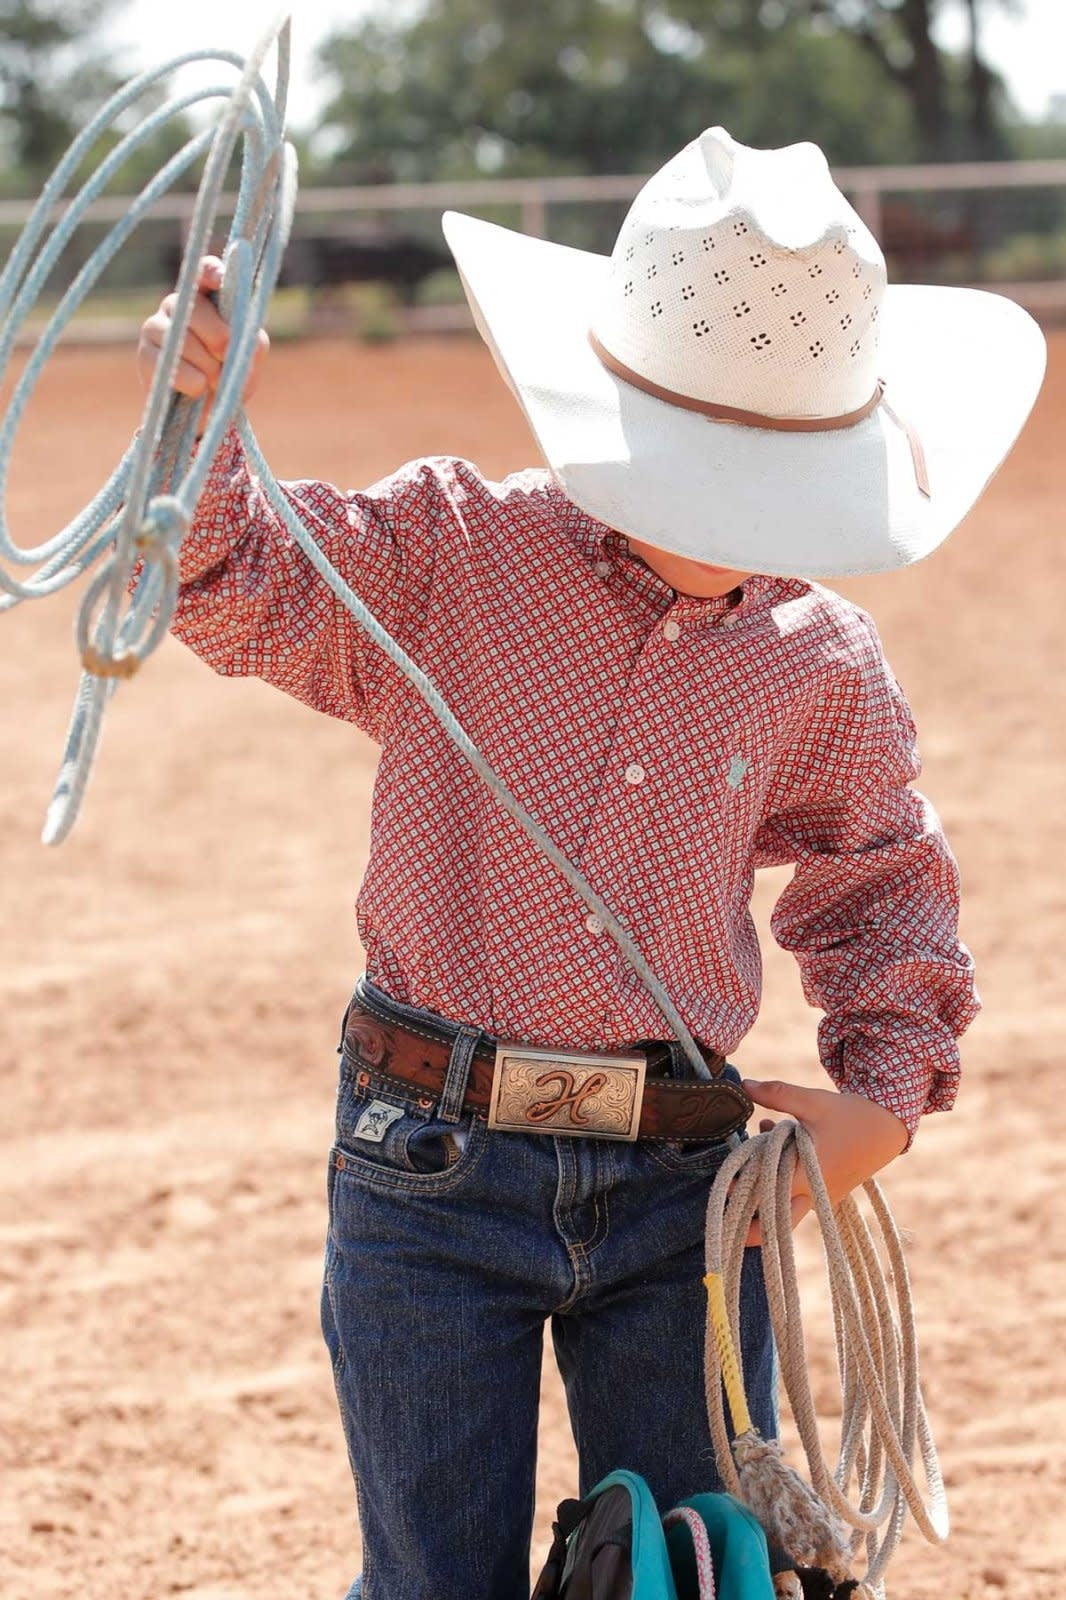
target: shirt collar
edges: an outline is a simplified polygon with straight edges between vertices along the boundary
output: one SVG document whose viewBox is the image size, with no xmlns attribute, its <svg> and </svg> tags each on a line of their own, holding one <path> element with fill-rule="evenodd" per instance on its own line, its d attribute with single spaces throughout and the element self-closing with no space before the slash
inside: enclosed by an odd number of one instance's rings
<svg viewBox="0 0 1066 1600">
<path fill-rule="evenodd" d="M 596 544 L 595 559 L 617 564 L 629 579 L 657 598 L 681 619 L 719 624 L 727 617 L 738 619 L 747 614 L 766 581 L 758 575 L 752 575 L 736 588 L 720 596 L 698 597 L 677 592 L 640 558 L 631 552 L 626 535 L 611 529 L 602 529 Z"/>
<path fill-rule="evenodd" d="M 601 564 L 621 574 L 625 580 L 682 619 L 720 624 L 728 617 L 731 625 L 798 593 L 805 593 L 808 586 L 801 580 L 780 579 L 769 575 L 753 574 L 744 581 L 739 590 L 721 597 L 701 598 L 679 594 L 629 550 L 626 536 L 593 518 L 576 506 L 556 484 L 562 515 L 571 539 L 589 564 L 595 567 Z"/>
</svg>

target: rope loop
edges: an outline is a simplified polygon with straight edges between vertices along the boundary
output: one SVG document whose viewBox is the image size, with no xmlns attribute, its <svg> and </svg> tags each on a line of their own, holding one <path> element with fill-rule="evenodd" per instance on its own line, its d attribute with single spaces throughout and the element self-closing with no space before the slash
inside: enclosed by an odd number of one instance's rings
<svg viewBox="0 0 1066 1600">
<path fill-rule="evenodd" d="M 296 161 L 283 130 L 290 57 L 290 23 L 281 11 L 246 59 L 227 51 L 194 50 L 140 76 L 114 94 L 82 130 L 47 182 L 0 276 L 0 383 L 5 376 L 20 332 L 89 207 L 134 154 L 174 119 L 206 101 L 222 102 L 213 126 L 199 131 L 165 162 L 86 261 L 48 319 L 14 388 L 0 425 L 0 611 L 46 596 L 91 573 L 76 619 L 76 641 L 83 670 L 44 835 L 49 844 L 65 839 L 76 819 L 91 771 L 106 701 L 157 647 L 168 630 L 178 593 L 177 555 L 223 435 L 241 416 L 241 398 L 291 223 L 296 191 Z M 106 485 L 73 521 L 37 546 L 19 546 L 7 525 L 6 496 L 12 447 L 31 394 L 71 320 L 129 236 L 163 195 L 201 158 L 205 158 L 168 328 L 137 435 Z M 224 181 L 240 145 L 240 181 L 225 257 L 229 274 L 222 309 L 237 325 L 223 364 L 209 427 L 198 454 L 195 447 L 203 403 L 175 395 L 172 387 L 196 301 L 198 266 L 213 234 Z M 92 150 L 134 103 L 176 70 L 196 62 L 222 63 L 238 72 L 236 83 L 175 94 L 123 132 L 88 177 L 80 181 Z M 276 46 L 277 82 L 272 93 L 260 74 L 265 59 Z M 82 183 L 71 199 L 64 194 L 72 180 Z"/>
<path fill-rule="evenodd" d="M 215 126 L 196 135 L 151 180 L 87 262 L 42 334 L 0 427 L 0 559 L 42 566 L 24 583 L 0 570 L 0 609 L 56 591 L 103 559 L 80 605 L 75 634 L 83 671 L 43 838 L 58 844 L 74 825 L 88 781 L 108 697 L 157 647 L 167 632 L 178 596 L 177 553 L 226 432 L 236 427 L 267 501 L 319 575 L 426 701 L 453 742 L 505 811 L 521 825 L 607 931 L 656 1003 L 696 1078 L 707 1080 L 711 1073 L 683 1017 L 627 929 L 489 765 L 425 673 L 406 655 L 325 557 L 273 477 L 242 411 L 242 398 L 291 226 L 297 194 L 297 155 L 283 135 L 290 65 L 290 20 L 282 11 L 264 32 L 246 60 L 226 52 L 192 51 L 118 91 L 92 120 L 53 172 L 0 280 L 0 381 L 18 331 L 86 207 L 130 154 L 168 119 L 205 97 L 223 100 Z M 70 526 L 36 549 L 20 549 L 7 532 L 2 506 L 12 442 L 29 393 L 71 316 L 133 229 L 160 196 L 206 151 L 206 159 L 189 229 L 167 335 L 159 355 L 138 435 L 104 489 Z M 172 392 L 196 298 L 199 262 L 211 238 L 223 184 L 239 143 L 241 156 L 239 189 L 228 241 L 219 306 L 231 332 L 207 426 L 199 433 L 203 404 Z M 51 212 L 95 141 L 138 96 L 176 68 L 198 60 L 221 60 L 241 71 L 236 87 L 180 96 L 143 120 L 93 172 L 42 246 Z M 261 78 L 263 61 L 276 45 L 277 83 L 272 95 Z"/>
<path fill-rule="evenodd" d="M 853 1194 L 833 1208 L 819 1168 L 813 1139 L 803 1124 L 784 1117 L 769 1132 L 746 1139 L 725 1158 L 715 1178 L 707 1206 L 706 1265 L 709 1295 L 706 1353 L 706 1393 L 709 1421 L 719 1470 L 728 1491 L 741 1495 L 744 1475 L 733 1458 L 741 1439 L 759 1439 L 731 1401 L 736 1442 L 727 1430 L 722 1382 L 732 1391 L 744 1383 L 740 1355 L 740 1285 L 746 1238 L 755 1216 L 759 1220 L 763 1271 L 781 1378 L 807 1460 L 812 1488 L 829 1522 L 850 1529 L 852 1555 L 866 1544 L 867 1566 L 861 1582 L 874 1594 L 897 1546 L 908 1510 L 928 1542 L 941 1544 L 949 1535 L 946 1496 L 919 1381 L 914 1309 L 900 1235 L 880 1186 L 871 1177 L 862 1187 L 873 1209 L 883 1256 Z M 843 1395 L 840 1454 L 832 1469 L 822 1453 L 803 1336 L 791 1219 L 792 1178 L 798 1160 L 806 1175 L 822 1237 Z M 916 1447 L 920 1452 L 928 1496 L 927 1504 L 912 1473 Z M 845 1495 L 853 1476 L 858 1485 L 859 1500 L 852 1505 Z"/>
<path fill-rule="evenodd" d="M 628 930 L 486 760 L 426 674 L 411 660 L 328 560 L 270 471 L 242 410 L 242 399 L 291 227 L 297 192 L 297 155 L 283 135 L 290 61 L 290 22 L 285 12 L 276 17 L 246 60 L 227 52 L 193 51 L 139 78 L 111 98 L 77 138 L 49 180 L 0 277 L 0 385 L 26 319 L 88 206 L 123 163 L 170 119 L 205 98 L 223 102 L 214 126 L 196 134 L 152 178 L 77 274 L 39 338 L 0 423 L 0 563 L 36 569 L 22 580 L 0 564 L 0 611 L 51 594 L 91 572 L 76 619 L 76 643 L 83 669 L 43 838 L 58 844 L 72 829 L 86 790 L 107 701 L 163 641 L 178 601 L 178 553 L 224 437 L 235 430 L 270 509 L 325 585 L 417 691 L 503 811 L 520 825 L 614 941 L 658 1008 L 698 1080 L 711 1075 L 689 1027 Z M 850 1197 L 832 1213 L 809 1134 L 785 1120 L 771 1134 L 744 1141 L 733 1135 L 708 1206 L 707 1265 L 724 1362 L 730 1340 L 739 1351 L 739 1281 L 747 1229 L 757 1209 L 763 1229 L 763 1262 L 784 1381 L 806 1450 L 815 1494 L 867 1544 L 866 1593 L 875 1594 L 907 1508 L 933 1540 L 947 1534 L 943 1489 L 918 1383 L 913 1317 L 899 1237 L 877 1184 L 865 1184 L 889 1255 L 901 1317 L 893 1320 L 872 1234 Z M 206 156 L 166 333 L 136 437 L 107 483 L 69 525 L 35 548 L 20 548 L 8 530 L 4 506 L 12 445 L 29 396 L 71 318 L 129 235 L 156 202 L 202 156 Z M 826 1246 L 845 1406 L 840 1458 L 833 1473 L 822 1458 L 806 1374 L 792 1250 L 789 1189 L 796 1160 L 804 1162 Z M 231 333 L 206 427 L 199 429 L 205 405 L 172 390 L 198 293 L 198 267 L 211 239 L 222 188 L 239 144 L 240 176 L 219 303 Z M 152 112 L 122 137 L 47 232 L 67 187 L 96 141 L 136 99 L 174 69 L 203 60 L 222 61 L 240 72 L 237 85 L 178 96 Z M 736 1487 L 711 1328 L 708 1351 L 708 1407 L 716 1453 L 726 1486 Z M 916 1442 L 921 1448 L 931 1500 L 926 1509 L 909 1470 Z M 276 91 L 266 88 L 260 69 L 276 46 Z M 738 1364 L 729 1381 L 743 1417 L 743 1373 Z M 843 1495 L 853 1474 L 861 1484 L 859 1505 L 851 1508 Z"/>
</svg>

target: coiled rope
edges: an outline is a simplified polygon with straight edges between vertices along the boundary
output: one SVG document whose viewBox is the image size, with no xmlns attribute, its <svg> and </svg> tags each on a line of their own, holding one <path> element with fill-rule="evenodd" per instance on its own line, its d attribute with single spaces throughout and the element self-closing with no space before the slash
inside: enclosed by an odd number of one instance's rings
<svg viewBox="0 0 1066 1600">
<path fill-rule="evenodd" d="M 57 592 L 103 558 L 79 606 L 75 636 L 83 669 L 58 778 L 43 832 L 44 842 L 58 845 L 70 832 L 84 798 L 107 702 L 121 681 L 132 676 L 163 640 L 173 614 L 178 592 L 178 552 L 215 456 L 230 426 L 236 426 L 265 496 L 317 572 L 426 701 L 458 748 L 507 812 L 527 831 L 614 940 L 652 996 L 699 1079 L 710 1072 L 681 1016 L 626 928 L 495 773 L 449 709 L 429 677 L 408 657 L 328 562 L 280 489 L 242 412 L 241 399 L 291 226 L 297 190 L 297 158 L 283 131 L 290 62 L 290 19 L 281 13 L 267 29 L 246 61 L 230 52 L 193 51 L 142 75 L 112 97 L 74 142 L 46 185 L 0 278 L 0 380 L 6 372 L 18 334 L 85 210 L 129 156 L 171 119 L 204 99 L 226 97 L 217 125 L 192 138 L 152 179 L 85 264 L 55 309 L 16 387 L 0 429 L 0 559 L 38 570 L 23 582 L 0 569 L 0 610 Z M 114 255 L 154 203 L 207 150 L 207 158 L 192 216 L 169 329 L 155 371 L 138 436 L 107 483 L 74 521 L 41 545 L 21 549 L 10 534 L 6 516 L 6 486 L 14 438 L 30 395 L 69 321 Z M 203 403 L 173 394 L 172 387 L 196 297 L 198 262 L 208 246 L 229 164 L 240 140 L 242 177 L 226 251 L 220 309 L 232 330 L 207 428 L 193 455 Z M 193 91 L 166 102 L 123 138 L 82 187 L 45 240 L 49 216 L 96 139 L 146 90 L 179 67 L 198 61 L 221 61 L 241 69 L 236 86 Z M 277 43 L 277 87 L 272 95 L 260 74 L 264 59 Z M 132 600 L 127 591 L 138 561 L 144 568 Z"/>
<path fill-rule="evenodd" d="M 178 593 L 178 552 L 226 431 L 235 426 L 267 499 L 316 571 L 420 694 L 504 810 L 529 834 L 613 939 L 652 997 L 698 1078 L 711 1075 L 686 1024 L 628 931 L 491 768 L 424 672 L 405 654 L 325 558 L 280 489 L 243 414 L 241 399 L 291 226 L 297 191 L 297 156 L 283 135 L 290 61 L 290 21 L 284 12 L 276 16 L 247 59 L 225 51 L 192 51 L 138 77 L 111 98 L 78 136 L 49 179 L 0 277 L 0 381 L 6 376 L 18 335 L 84 213 L 127 159 L 171 120 L 207 99 L 224 101 L 214 126 L 193 135 L 143 189 L 75 277 L 40 335 L 0 425 L 0 560 L 33 573 L 22 581 L 0 566 L 0 610 L 55 593 L 96 567 L 77 612 L 76 639 L 82 670 L 60 769 L 42 837 L 56 845 L 70 833 L 84 798 L 107 701 L 156 649 L 168 630 Z M 720 1279 L 727 1312 L 718 1319 L 708 1403 L 723 1472 L 730 1457 L 716 1374 L 737 1334 L 739 1263 L 756 1188 L 768 1239 L 764 1254 L 785 1384 L 804 1437 L 818 1495 L 868 1537 L 887 1518 L 890 1532 L 872 1559 L 867 1580 L 875 1584 L 895 1543 L 905 1504 L 926 1532 L 941 1538 L 942 1488 L 927 1518 L 907 1467 L 917 1429 L 929 1471 L 936 1463 L 913 1371 L 913 1323 L 905 1319 L 903 1340 L 884 1320 L 886 1297 L 871 1244 L 849 1198 L 836 1212 L 847 1245 L 847 1269 L 831 1254 L 841 1373 L 847 1407 L 844 1449 L 835 1479 L 828 1476 L 816 1447 L 812 1408 L 802 1394 L 803 1347 L 795 1290 L 787 1194 L 792 1166 L 777 1159 L 786 1135 L 777 1131 L 769 1140 L 736 1140 L 712 1193 L 708 1272 Z M 69 322 L 114 256 L 160 197 L 205 153 L 172 314 L 137 436 L 108 481 L 72 522 L 41 544 L 23 549 L 10 534 L 6 513 L 7 480 L 15 437 L 31 394 Z M 195 447 L 205 403 L 176 395 L 172 388 L 196 298 L 198 266 L 212 233 L 227 171 L 240 144 L 240 186 L 224 259 L 220 309 L 232 330 L 208 423 Z M 180 67 L 200 61 L 220 62 L 238 70 L 236 85 L 214 86 L 170 98 L 125 134 L 48 228 L 70 182 L 95 143 L 144 93 Z M 835 1225 L 808 1135 L 796 1134 L 826 1239 Z M 897 1236 L 878 1188 L 867 1184 L 894 1249 L 893 1266 L 899 1293 L 907 1283 Z M 840 1493 L 853 1466 L 864 1481 L 859 1512 L 850 1512 Z M 730 1392 L 736 1430 L 743 1432 L 743 1376 L 734 1365 Z M 721 1206 L 732 1174 L 739 1173 L 737 1196 L 730 1201 L 723 1275 Z M 260 70 L 274 45 L 277 50 L 276 88 L 271 93 Z M 867 1407 L 878 1425 L 870 1445 L 862 1440 Z M 860 1334 L 875 1309 L 875 1346 Z M 885 1486 L 879 1495 L 873 1487 L 884 1458 Z M 131 597 L 129 584 L 139 561 L 143 571 Z"/>
<path fill-rule="evenodd" d="M 758 1135 L 730 1151 L 717 1174 L 708 1203 L 706 1237 L 707 1292 L 706 1398 L 717 1463 L 726 1487 L 750 1504 L 769 1534 L 798 1564 L 825 1568 L 838 1583 L 852 1575 L 853 1560 L 865 1540 L 867 1566 L 861 1582 L 867 1596 L 881 1596 L 884 1571 L 899 1542 L 908 1509 L 927 1540 L 941 1544 L 949 1535 L 946 1496 L 920 1387 L 914 1309 L 901 1239 L 880 1186 L 871 1178 L 864 1183 L 888 1261 L 887 1277 L 872 1230 L 852 1194 L 834 1209 L 820 1173 L 813 1141 L 802 1124 L 784 1118 L 768 1133 Z M 840 1454 L 832 1472 L 822 1453 L 804 1346 L 791 1219 L 792 1180 L 797 1161 L 804 1167 L 820 1228 L 829 1281 L 842 1399 Z M 781 1377 L 807 1459 L 813 1492 L 781 1459 L 778 1442 L 762 1440 L 748 1414 L 739 1355 L 740 1283 L 746 1236 L 758 1213 L 764 1273 Z M 929 1501 L 927 1507 L 912 1472 L 916 1443 L 920 1448 Z M 723 1381 L 736 1438 L 731 1448 L 724 1414 Z M 859 1484 L 858 1504 L 849 1503 L 847 1491 L 853 1475 Z M 893 1313 L 888 1284 L 894 1286 L 899 1318 Z"/>
</svg>

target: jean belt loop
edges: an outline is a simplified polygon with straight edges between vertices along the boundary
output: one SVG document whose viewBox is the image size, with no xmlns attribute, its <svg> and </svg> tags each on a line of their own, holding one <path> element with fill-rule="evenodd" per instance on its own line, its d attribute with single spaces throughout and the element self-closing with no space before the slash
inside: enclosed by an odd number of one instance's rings
<svg viewBox="0 0 1066 1600">
<path fill-rule="evenodd" d="M 683 1054 L 680 1044 L 672 1039 L 668 1042 L 669 1058 L 669 1076 L 673 1079 L 683 1079 L 691 1076 L 691 1068 Z"/>
<path fill-rule="evenodd" d="M 465 1025 L 460 1027 L 453 1043 L 443 1088 L 437 1110 L 439 1120 L 456 1124 L 460 1119 L 475 1049 L 482 1037 L 482 1029 Z"/>
</svg>

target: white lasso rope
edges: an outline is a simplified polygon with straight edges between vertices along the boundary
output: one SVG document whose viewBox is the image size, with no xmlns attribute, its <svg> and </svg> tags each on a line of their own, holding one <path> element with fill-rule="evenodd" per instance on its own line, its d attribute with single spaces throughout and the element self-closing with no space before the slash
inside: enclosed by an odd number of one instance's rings
<svg viewBox="0 0 1066 1600">
<path fill-rule="evenodd" d="M 492 769 L 423 671 L 407 656 L 327 560 L 279 487 L 242 412 L 241 399 L 291 226 L 297 191 L 297 159 L 283 132 L 290 56 L 290 22 L 283 12 L 270 26 L 246 61 L 227 52 L 193 51 L 145 74 L 112 97 L 76 140 L 53 173 L 0 278 L 0 381 L 10 361 L 15 340 L 58 258 L 88 206 L 131 153 L 170 119 L 204 98 L 226 97 L 216 128 L 196 135 L 157 174 L 85 264 L 46 326 L 22 375 L 0 428 L 0 559 L 37 569 L 25 582 L 0 569 L 0 610 L 54 593 L 99 563 L 78 611 L 77 641 L 82 673 L 63 759 L 44 829 L 45 843 L 61 843 L 75 822 L 86 789 L 108 698 L 160 644 L 169 626 L 178 592 L 178 552 L 226 430 L 235 424 L 265 496 L 316 571 L 426 701 L 446 732 L 507 813 L 525 829 L 615 941 L 659 1008 L 697 1079 L 712 1076 L 686 1024 L 629 932 Z M 103 270 L 151 206 L 206 149 L 208 153 L 183 258 L 171 321 L 150 388 L 140 433 L 103 489 L 67 527 L 40 545 L 21 549 L 9 533 L 4 506 L 12 445 L 27 401 L 65 327 Z M 197 428 L 205 403 L 176 396 L 171 390 L 196 299 L 198 264 L 211 236 L 224 178 L 239 140 L 242 177 L 226 255 L 221 310 L 232 330 L 208 424 L 194 456 Z M 85 183 L 42 245 L 51 212 L 99 135 L 149 87 L 181 65 L 200 60 L 219 60 L 241 69 L 235 88 L 198 90 L 168 102 L 127 135 Z M 272 96 L 259 71 L 275 42 L 278 50 L 277 88 Z M 127 591 L 138 560 L 144 568 L 132 600 Z"/>
<path fill-rule="evenodd" d="M 316 571 L 417 690 L 504 810 L 524 828 L 607 930 L 657 1005 L 698 1079 L 711 1076 L 688 1028 L 627 930 L 486 762 L 424 672 L 402 651 L 325 558 L 275 481 L 243 413 L 241 399 L 291 226 L 297 191 L 296 156 L 283 131 L 290 55 L 290 23 L 282 12 L 246 60 L 229 52 L 193 51 L 141 76 L 110 99 L 72 145 L 50 178 L 0 277 L 0 380 L 6 374 L 18 334 L 85 210 L 133 152 L 168 121 L 206 98 L 225 101 L 215 126 L 194 136 L 150 181 L 79 272 L 37 341 L 0 426 L 0 560 L 33 573 L 21 580 L 0 566 L 0 610 L 54 593 L 96 567 L 79 609 L 76 636 L 83 672 L 43 838 L 56 845 L 70 833 L 85 793 L 107 700 L 157 647 L 168 630 L 178 591 L 178 552 L 224 435 L 236 425 L 265 496 Z M 850 1198 L 836 1210 L 845 1248 L 828 1245 L 845 1407 L 844 1444 L 834 1477 L 821 1459 L 805 1375 L 789 1223 L 790 1162 L 768 1164 L 755 1202 L 755 1153 L 783 1148 L 788 1134 L 775 1135 L 734 1145 L 715 1187 L 709 1219 L 709 1275 L 720 1272 L 735 1342 L 743 1238 L 756 1202 L 765 1232 L 764 1258 L 785 1383 L 805 1442 L 817 1493 L 867 1541 L 871 1556 L 866 1582 L 875 1586 L 898 1536 L 905 1505 L 930 1537 L 944 1537 L 943 1494 L 917 1381 L 909 1292 L 897 1235 L 876 1184 L 866 1184 L 888 1242 L 903 1316 L 901 1329 L 892 1324 L 869 1233 Z M 207 160 L 194 207 L 171 320 L 148 396 L 139 435 L 94 500 L 66 527 L 36 547 L 20 548 L 8 529 L 5 506 L 11 450 L 27 402 L 64 329 L 111 259 L 161 195 L 206 151 Z M 232 330 L 208 424 L 195 450 L 204 403 L 176 396 L 172 388 L 196 298 L 198 265 L 211 236 L 226 172 L 240 143 L 241 183 L 224 263 L 221 310 Z M 70 201 L 48 234 L 52 214 L 95 141 L 144 91 L 180 66 L 204 59 L 238 68 L 238 82 L 172 98 L 126 134 Z M 796 1134 L 827 1241 L 836 1227 L 807 1134 Z M 722 1471 L 740 1486 L 729 1452 L 716 1373 L 707 1398 Z M 908 1470 L 916 1435 L 921 1443 L 934 1502 L 927 1516 Z M 272 95 L 260 73 L 272 46 L 277 45 L 277 83 Z M 739 1176 L 726 1220 L 717 1212 L 726 1174 Z M 852 1511 L 842 1493 L 853 1470 L 861 1481 L 860 1506 Z M 138 561 L 144 569 L 132 599 L 128 587 Z M 717 1329 L 724 1366 L 729 1333 Z M 888 1531 L 879 1547 L 874 1530 L 886 1521 Z"/>
<path fill-rule="evenodd" d="M 851 1575 L 852 1560 L 865 1540 L 867 1565 L 861 1579 L 869 1595 L 880 1594 L 885 1569 L 899 1542 L 908 1509 L 927 1540 L 941 1544 L 949 1534 L 946 1497 L 920 1386 L 913 1301 L 900 1236 L 880 1186 L 871 1178 L 862 1185 L 872 1206 L 888 1263 L 887 1276 L 873 1234 L 853 1195 L 846 1196 L 834 1210 L 819 1169 L 813 1141 L 803 1124 L 784 1118 L 769 1132 L 747 1140 L 728 1155 L 716 1176 L 707 1209 L 706 1260 L 709 1297 L 706 1364 L 708 1414 L 720 1473 L 728 1489 L 748 1502 L 771 1536 L 799 1564 L 825 1567 L 838 1582 Z M 791 1218 L 791 1189 L 797 1159 L 807 1176 L 821 1235 L 829 1279 L 843 1407 L 840 1455 L 832 1471 L 823 1456 L 809 1377 L 800 1311 Z M 783 1465 L 776 1442 L 762 1441 L 747 1412 L 739 1353 L 740 1283 L 745 1241 L 757 1212 L 762 1238 L 762 1263 L 781 1376 L 807 1459 L 815 1495 Z M 912 1472 L 916 1443 L 920 1448 L 929 1501 L 927 1507 Z M 736 1440 L 730 1447 L 719 1375 L 725 1384 Z M 859 1488 L 856 1505 L 846 1498 L 853 1476 Z M 894 1287 L 899 1317 L 892 1310 L 888 1285 Z"/>
</svg>

